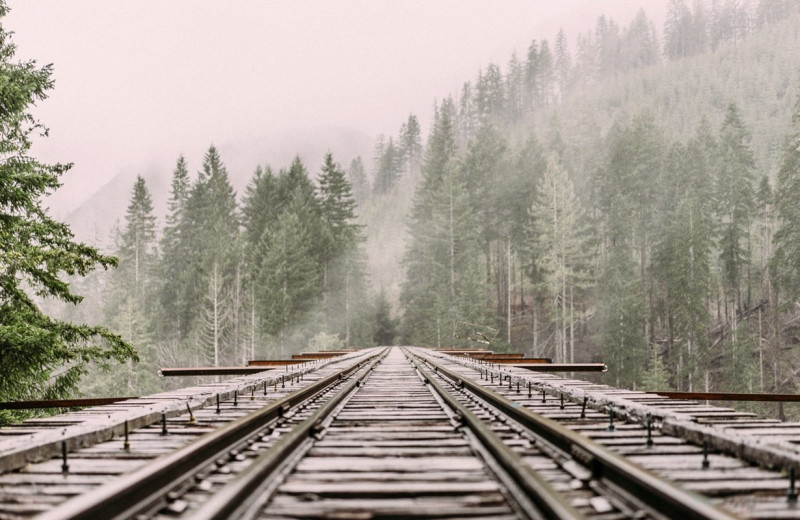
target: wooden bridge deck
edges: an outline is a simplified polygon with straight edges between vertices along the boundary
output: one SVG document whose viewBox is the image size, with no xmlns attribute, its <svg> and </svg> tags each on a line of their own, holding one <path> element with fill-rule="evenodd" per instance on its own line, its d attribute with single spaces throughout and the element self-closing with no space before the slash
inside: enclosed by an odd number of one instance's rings
<svg viewBox="0 0 800 520">
<path fill-rule="evenodd" d="M 724 518 L 800 518 L 792 479 L 800 468 L 800 424 L 769 420 L 703 402 L 619 389 L 500 363 L 488 363 L 485 351 L 476 356 L 414 348 L 377 349 L 298 356 L 294 364 L 265 366 L 265 371 L 216 383 L 94 407 L 0 429 L 0 518 L 340 518 Z"/>
</svg>

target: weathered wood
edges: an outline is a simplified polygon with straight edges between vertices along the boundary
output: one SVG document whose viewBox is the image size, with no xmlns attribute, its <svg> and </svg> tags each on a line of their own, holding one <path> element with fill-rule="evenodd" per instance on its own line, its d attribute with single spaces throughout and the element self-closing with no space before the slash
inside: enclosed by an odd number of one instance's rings
<svg viewBox="0 0 800 520">
<path fill-rule="evenodd" d="M 107 398 L 81 398 L 73 399 L 51 400 L 10 401 L 0 402 L 0 410 L 42 409 L 45 408 L 65 408 L 95 406 L 101 406 L 139 398 L 137 397 L 111 397 Z"/>
</svg>

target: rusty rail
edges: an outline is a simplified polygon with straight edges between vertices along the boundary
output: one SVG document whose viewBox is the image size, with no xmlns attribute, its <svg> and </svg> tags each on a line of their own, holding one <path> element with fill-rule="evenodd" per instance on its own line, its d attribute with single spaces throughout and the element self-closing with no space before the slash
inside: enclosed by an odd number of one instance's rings
<svg viewBox="0 0 800 520">
<path fill-rule="evenodd" d="M 691 392 L 655 391 L 651 393 L 675 399 L 706 400 L 737 401 L 787 402 L 800 402 L 800 394 L 770 394 L 748 393 L 716 392 Z"/>
<path fill-rule="evenodd" d="M 175 368 L 161 368 L 158 374 L 165 377 L 178 376 L 204 376 L 227 375 L 248 375 L 271 370 L 267 367 L 243 366 L 245 367 L 197 367 Z"/>
</svg>

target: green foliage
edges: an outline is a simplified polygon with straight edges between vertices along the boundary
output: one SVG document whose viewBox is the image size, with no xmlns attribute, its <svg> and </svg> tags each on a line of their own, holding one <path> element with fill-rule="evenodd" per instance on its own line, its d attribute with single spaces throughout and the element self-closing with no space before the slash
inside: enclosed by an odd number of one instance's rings
<svg viewBox="0 0 800 520">
<path fill-rule="evenodd" d="M 53 85 L 51 66 L 39 67 L 34 61 L 14 62 L 15 48 L 8 33 L 0 27 L 0 104 L 3 108 L 0 114 L 0 354 L 0 396 L 1 400 L 64 397 L 76 391 L 81 376 L 90 362 L 124 361 L 137 358 L 132 346 L 104 327 L 79 325 L 49 317 L 40 308 L 36 299 L 54 299 L 73 304 L 80 302 L 82 297 L 73 293 L 65 276 L 84 276 L 97 267 L 109 268 L 116 265 L 116 259 L 102 254 L 96 249 L 75 241 L 68 227 L 50 217 L 42 206 L 42 196 L 59 187 L 59 178 L 70 165 L 46 165 L 29 156 L 32 133 L 46 134 L 46 130 L 29 112 L 33 104 L 44 99 Z M 0 18 L 7 13 L 7 7 L 0 2 Z"/>
<path fill-rule="evenodd" d="M 775 244 L 775 253 L 771 267 L 776 286 L 788 302 L 800 300 L 800 203 L 800 133 L 800 97 L 799 95 L 792 118 L 793 127 L 784 147 L 783 160 L 778 174 L 775 195 L 775 204 L 780 224 L 774 238 Z"/>
</svg>

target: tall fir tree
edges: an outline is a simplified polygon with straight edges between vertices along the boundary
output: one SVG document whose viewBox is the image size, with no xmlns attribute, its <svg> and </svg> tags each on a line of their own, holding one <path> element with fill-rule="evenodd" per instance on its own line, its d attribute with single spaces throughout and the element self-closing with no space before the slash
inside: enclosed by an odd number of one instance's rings
<svg viewBox="0 0 800 520">
<path fill-rule="evenodd" d="M 182 315 L 180 311 L 182 306 L 179 300 L 181 280 L 187 258 L 187 248 L 189 240 L 182 232 L 187 228 L 183 221 L 191 186 L 187 164 L 182 154 L 178 159 L 172 177 L 170 193 L 167 203 L 167 213 L 162 237 L 160 242 L 161 256 L 159 264 L 159 310 L 155 323 L 155 328 L 159 337 L 166 338 L 165 344 L 171 345 L 170 350 L 174 350 L 167 358 L 178 360 L 177 346 L 187 325 L 181 321 Z"/>
<path fill-rule="evenodd" d="M 737 105 L 731 102 L 728 106 L 718 141 L 718 157 L 716 177 L 717 181 L 716 192 L 718 227 L 718 246 L 720 253 L 720 268 L 724 303 L 730 318 L 734 313 L 743 311 L 743 305 L 749 306 L 751 281 L 748 276 L 751 257 L 751 218 L 754 207 L 754 177 L 755 161 L 749 145 L 749 133 L 745 126 Z M 742 291 L 743 287 L 746 292 L 743 299 Z"/>
<path fill-rule="evenodd" d="M 75 241 L 68 226 L 51 218 L 42 204 L 42 197 L 60 186 L 59 177 L 71 167 L 65 164 L 46 165 L 29 155 L 33 133 L 46 134 L 46 129 L 30 112 L 32 104 L 45 99 L 53 84 L 51 66 L 38 67 L 35 61 L 14 61 L 16 48 L 7 31 L 0 26 L 0 102 L 3 107 L 1 114 L 0 148 L 3 152 L 0 162 L 0 400 L 65 397 L 76 391 L 81 377 L 90 362 L 126 361 L 137 358 L 133 347 L 104 327 L 86 326 L 52 318 L 43 312 L 33 295 L 75 304 L 81 301 L 81 296 L 73 293 L 64 276 L 84 276 L 97 267 L 109 268 L 116 265 L 116 259 L 102 254 L 96 249 Z M 0 20 L 9 12 L 5 2 L 0 1 Z M 0 422 L 10 416 L 3 413 Z"/>
</svg>

